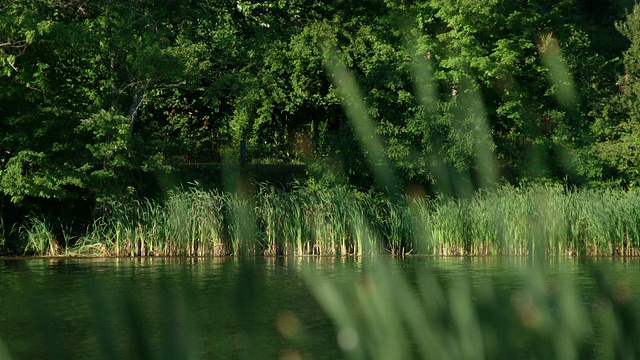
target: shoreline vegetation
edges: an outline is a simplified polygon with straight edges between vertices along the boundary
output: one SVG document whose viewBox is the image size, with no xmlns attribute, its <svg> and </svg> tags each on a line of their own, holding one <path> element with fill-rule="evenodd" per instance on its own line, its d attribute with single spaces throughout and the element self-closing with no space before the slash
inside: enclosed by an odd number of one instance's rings
<svg viewBox="0 0 640 360">
<path fill-rule="evenodd" d="M 640 192 L 608 189 L 571 189 L 558 185 L 502 186 L 495 189 L 482 191 L 467 199 L 411 197 L 407 196 L 395 201 L 370 193 L 365 193 L 344 187 L 320 188 L 302 186 L 286 191 L 264 184 L 258 184 L 254 195 L 207 190 L 196 184 L 190 187 L 170 191 L 163 200 L 136 200 L 125 203 L 112 202 L 103 207 L 101 215 L 81 233 L 73 235 L 48 219 L 32 217 L 15 230 L 24 245 L 24 254 L 40 256 L 256 256 L 290 256 L 305 255 L 328 256 L 362 256 L 385 253 L 397 255 L 458 255 L 481 256 L 493 255 L 524 256 L 640 256 Z"/>
<path fill-rule="evenodd" d="M 0 92 L 5 120 L 0 127 L 0 253 L 37 255 L 130 256 L 366 256 L 372 254 L 567 256 L 640 256 L 640 204 L 638 182 L 640 115 L 638 111 L 640 4 L 620 0 L 603 7 L 564 0 L 553 5 L 504 3 L 417 2 L 410 4 L 373 1 L 360 6 L 312 1 L 286 5 L 194 3 L 156 5 L 108 2 L 77 13 L 50 3 L 26 12 L 18 1 L 0 16 L 8 22 L 1 32 L 8 39 L 29 39 L 5 44 L 17 53 L 0 53 L 1 78 L 9 91 Z M 245 188 L 236 165 L 306 164 L 309 182 L 286 191 L 260 183 Z M 425 184 L 447 195 L 386 197 L 375 189 L 400 189 L 406 184 Z M 184 165 L 207 163 L 234 167 L 204 174 L 185 174 Z M 198 185 L 163 191 L 191 180 L 238 191 L 211 190 Z M 515 183 L 544 182 L 530 185 L 494 185 L 501 182 Z M 32 24 L 50 24 L 35 32 Z M 154 38 L 152 47 L 138 40 Z"/>
</svg>

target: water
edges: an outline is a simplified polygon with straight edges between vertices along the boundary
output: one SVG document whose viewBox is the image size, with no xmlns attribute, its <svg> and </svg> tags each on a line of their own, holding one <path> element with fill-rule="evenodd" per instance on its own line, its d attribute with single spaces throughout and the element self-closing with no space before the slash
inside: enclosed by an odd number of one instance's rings
<svg viewBox="0 0 640 360">
<path fill-rule="evenodd" d="M 189 354 L 196 358 L 278 358 L 282 353 L 314 351 L 315 344 L 323 344 L 323 352 L 330 357 L 338 352 L 331 324 L 307 291 L 302 278 L 291 266 L 272 259 L 250 261 L 250 267 L 235 259 L 148 259 L 44 259 L 0 261 L 0 336 L 14 359 L 169 358 L 185 358 L 183 354 Z M 278 329 L 279 323 L 288 322 L 297 328 L 284 335 Z M 304 339 L 309 334 L 314 339 Z"/>
<path fill-rule="evenodd" d="M 270 258 L 245 259 L 187 258 L 97 259 L 60 258 L 52 259 L 0 259 L 0 340 L 12 359 L 43 359 L 230 358 L 245 359 L 298 358 L 333 359 L 345 357 L 336 328 L 309 290 L 309 272 L 339 286 L 365 277 L 369 270 L 380 265 L 373 259 L 338 259 L 301 257 L 287 260 Z M 446 285 L 460 278 L 466 279 L 476 294 L 484 288 L 492 288 L 506 306 L 517 306 L 522 289 L 526 288 L 532 271 L 542 268 L 544 286 L 552 292 L 562 284 L 559 280 L 566 271 L 571 274 L 582 306 L 595 310 L 600 302 L 592 269 L 597 267 L 611 284 L 624 296 L 636 298 L 640 293 L 640 263 L 636 260 L 593 259 L 586 261 L 548 261 L 540 267 L 525 258 L 446 258 L 415 257 L 403 259 L 389 259 L 383 268 L 415 285 L 427 273 Z M 0 359 L 4 353 L 0 343 Z"/>
</svg>

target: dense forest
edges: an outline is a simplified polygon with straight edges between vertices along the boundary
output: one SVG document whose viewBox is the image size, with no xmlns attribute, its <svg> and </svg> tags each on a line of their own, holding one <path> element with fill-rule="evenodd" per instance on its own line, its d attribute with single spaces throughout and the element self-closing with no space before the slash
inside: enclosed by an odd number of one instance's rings
<svg viewBox="0 0 640 360">
<path fill-rule="evenodd" d="M 0 222 L 4 236 L 23 214 L 90 210 L 97 203 L 126 196 L 152 196 L 162 190 L 163 182 L 187 163 L 238 163 L 240 152 L 252 164 L 306 164 L 310 177 L 321 183 L 355 183 L 364 173 L 380 180 L 391 176 L 396 184 L 419 184 L 455 194 L 455 181 L 466 181 L 478 187 L 497 182 L 556 181 L 581 186 L 637 186 L 640 175 L 640 5 L 624 0 L 486 0 L 384 0 L 354 1 L 332 0 L 216 1 L 169 0 L 1 0 L 0 5 Z"/>
</svg>

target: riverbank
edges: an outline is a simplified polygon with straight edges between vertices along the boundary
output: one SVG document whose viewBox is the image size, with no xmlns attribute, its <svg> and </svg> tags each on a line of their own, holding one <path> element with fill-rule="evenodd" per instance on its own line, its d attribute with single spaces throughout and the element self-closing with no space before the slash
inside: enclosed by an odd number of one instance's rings
<svg viewBox="0 0 640 360">
<path fill-rule="evenodd" d="M 147 200 L 107 204 L 100 215 L 80 236 L 64 232 L 56 237 L 50 219 L 30 218 L 17 230 L 25 243 L 25 253 L 36 255 L 133 256 L 317 255 L 322 256 L 358 256 L 378 253 L 405 254 L 453 255 L 640 256 L 640 193 L 636 191 L 568 189 L 553 185 L 539 185 L 520 188 L 508 186 L 478 193 L 468 199 L 408 197 L 393 201 L 371 193 L 364 193 L 340 187 L 317 189 L 302 186 L 287 192 L 262 184 L 252 196 L 193 187 L 170 191 L 163 201 Z"/>
</svg>

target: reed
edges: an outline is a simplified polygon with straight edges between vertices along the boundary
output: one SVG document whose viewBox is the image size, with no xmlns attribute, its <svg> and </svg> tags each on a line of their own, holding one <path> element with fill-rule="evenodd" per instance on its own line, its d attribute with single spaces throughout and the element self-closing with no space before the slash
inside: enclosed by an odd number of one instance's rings
<svg viewBox="0 0 640 360">
<path fill-rule="evenodd" d="M 1 215 L 0 218 L 0 249 L 4 250 L 4 248 L 6 244 L 7 232 L 4 224 L 4 220 Z"/>
<path fill-rule="evenodd" d="M 34 217 L 28 217 L 25 225 L 21 226 L 18 231 L 22 237 L 26 240 L 25 253 L 32 253 L 38 255 L 54 256 L 60 254 L 60 247 L 57 239 L 52 230 L 52 228 L 48 221 L 42 218 Z"/>
<path fill-rule="evenodd" d="M 608 189 L 568 189 L 559 185 L 504 186 L 479 192 L 467 199 L 446 197 L 432 198 L 402 198 L 394 201 L 344 187 L 325 188 L 299 186 L 288 192 L 263 183 L 254 195 L 207 190 L 194 186 L 170 191 L 164 200 L 141 200 L 108 204 L 86 233 L 76 238 L 71 238 L 68 231 L 58 230 L 63 235 L 57 239 L 49 220 L 29 217 L 18 233 L 24 240 L 26 252 L 40 255 L 56 255 L 64 251 L 70 254 L 120 256 L 171 256 L 278 255 L 359 256 L 384 252 L 392 254 L 471 255 L 563 256 L 610 255 L 632 256 L 640 254 L 640 192 Z"/>
<path fill-rule="evenodd" d="M 253 199 L 242 194 L 235 193 L 224 196 L 225 202 L 223 212 L 227 220 L 226 222 L 228 238 L 228 248 L 230 253 L 234 255 L 253 255 L 258 254 L 261 246 L 257 234 L 255 208 Z"/>
<path fill-rule="evenodd" d="M 284 209 L 284 213 L 279 213 L 280 225 L 278 228 L 282 237 L 282 242 L 284 245 L 283 254 L 290 255 L 300 255 L 304 254 L 304 244 L 309 237 L 310 230 L 305 219 L 305 213 L 300 195 L 297 193 L 290 193 L 284 196 L 279 197 L 280 202 L 279 204 Z"/>
<path fill-rule="evenodd" d="M 223 224 L 225 220 L 223 209 L 227 200 L 225 196 L 217 191 L 206 191 L 196 187 L 183 191 L 171 191 L 163 207 L 159 207 L 159 227 L 168 235 L 163 238 L 170 244 L 164 245 L 172 252 L 187 256 L 204 255 L 226 255 L 223 232 Z M 171 245 L 172 241 L 177 245 Z"/>
</svg>

